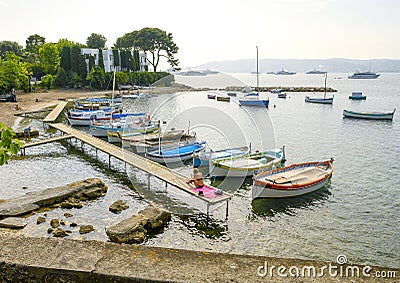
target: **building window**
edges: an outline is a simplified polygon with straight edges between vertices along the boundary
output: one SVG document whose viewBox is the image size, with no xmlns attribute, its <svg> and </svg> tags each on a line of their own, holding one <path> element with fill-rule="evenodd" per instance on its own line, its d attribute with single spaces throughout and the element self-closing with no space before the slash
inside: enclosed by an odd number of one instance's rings
<svg viewBox="0 0 400 283">
<path fill-rule="evenodd" d="M 97 60 L 97 54 L 92 54 L 94 55 L 94 59 Z"/>
<path fill-rule="evenodd" d="M 109 59 L 112 63 L 113 59 L 113 55 L 109 55 Z"/>
</svg>

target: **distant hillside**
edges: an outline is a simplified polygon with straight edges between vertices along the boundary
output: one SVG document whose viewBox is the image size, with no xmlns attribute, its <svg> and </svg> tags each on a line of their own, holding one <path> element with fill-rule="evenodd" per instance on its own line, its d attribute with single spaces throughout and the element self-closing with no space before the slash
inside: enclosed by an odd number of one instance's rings
<svg viewBox="0 0 400 283">
<path fill-rule="evenodd" d="M 355 60 L 349 59 L 333 58 L 335 59 L 263 59 L 259 60 L 259 71 L 263 73 L 270 72 L 275 72 L 283 69 L 303 73 L 311 70 L 316 69 L 333 73 L 351 73 L 357 71 L 366 71 L 370 70 L 376 72 L 400 72 L 400 60 L 390 59 Z M 224 61 L 216 61 L 203 64 L 192 68 L 193 69 L 206 69 L 215 70 L 228 73 L 248 73 L 256 71 L 256 64 L 255 59 L 242 59 L 244 60 Z"/>
</svg>

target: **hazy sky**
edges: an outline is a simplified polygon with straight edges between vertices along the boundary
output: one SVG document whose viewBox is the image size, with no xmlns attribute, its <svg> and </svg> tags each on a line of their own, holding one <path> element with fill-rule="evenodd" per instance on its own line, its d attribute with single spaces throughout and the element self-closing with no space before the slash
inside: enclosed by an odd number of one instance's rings
<svg viewBox="0 0 400 283">
<path fill-rule="evenodd" d="M 84 44 L 91 32 L 102 34 L 108 39 L 107 46 L 111 48 L 117 38 L 128 32 L 146 27 L 156 27 L 173 34 L 173 38 L 179 49 L 177 57 L 181 62 L 180 67 L 184 68 L 214 61 L 245 59 L 255 58 L 255 46 L 259 45 L 259 59 L 316 59 L 339 58 L 364 59 L 400 58 L 400 0 L 202 0 L 198 1 L 178 0 L 159 0 L 145 1 L 123 0 L 106 1 L 78 0 L 61 1 L 55 0 L 0 0 L 0 41 L 6 40 L 15 41 L 24 46 L 27 37 L 36 33 L 46 38 L 46 42 L 57 42 L 61 37 Z"/>
</svg>

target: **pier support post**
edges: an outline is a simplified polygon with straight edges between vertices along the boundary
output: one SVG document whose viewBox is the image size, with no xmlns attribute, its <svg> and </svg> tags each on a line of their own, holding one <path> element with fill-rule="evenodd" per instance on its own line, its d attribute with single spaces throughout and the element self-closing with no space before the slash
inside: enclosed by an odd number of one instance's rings
<svg viewBox="0 0 400 283">
<path fill-rule="evenodd" d="M 226 203 L 226 220 L 228 220 L 228 215 L 229 203 L 229 199 Z"/>
<path fill-rule="evenodd" d="M 150 173 L 147 174 L 148 178 L 148 187 L 150 190 L 150 175 L 151 177 Z"/>
<path fill-rule="evenodd" d="M 109 153 L 109 165 L 108 163 L 110 169 L 111 167 L 111 155 Z"/>
</svg>

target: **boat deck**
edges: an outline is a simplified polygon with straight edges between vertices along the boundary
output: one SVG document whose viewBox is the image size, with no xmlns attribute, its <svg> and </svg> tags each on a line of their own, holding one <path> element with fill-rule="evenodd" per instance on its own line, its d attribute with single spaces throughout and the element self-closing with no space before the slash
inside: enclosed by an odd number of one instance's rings
<svg viewBox="0 0 400 283">
<path fill-rule="evenodd" d="M 56 124 L 50 124 L 50 126 L 73 137 L 102 151 L 124 162 L 150 174 L 176 187 L 210 204 L 218 203 L 223 201 L 227 201 L 231 198 L 231 194 L 225 193 L 222 194 L 209 199 L 206 194 L 202 196 L 198 194 L 185 182 L 190 178 L 186 176 L 160 164 L 152 161 L 146 158 L 133 153 L 134 152 L 129 151 L 92 136 L 83 132 L 70 127 L 64 124 L 58 123 Z"/>
</svg>

